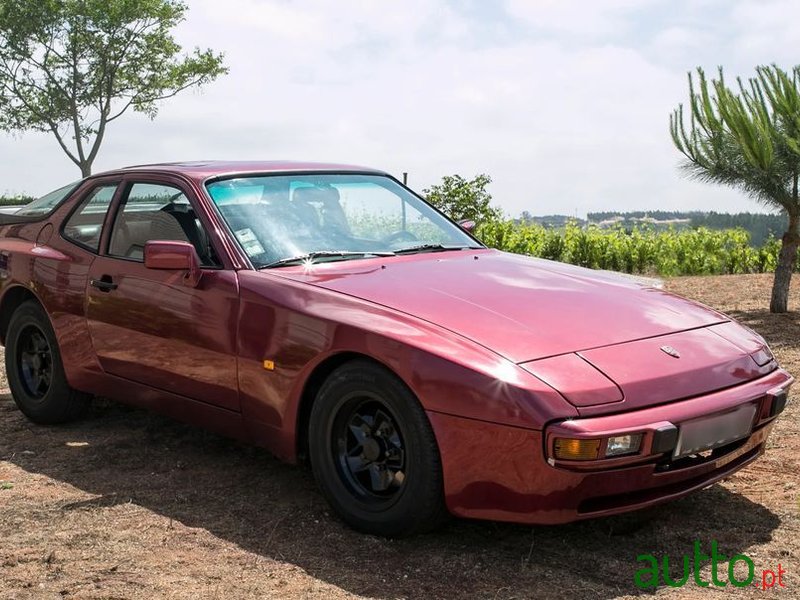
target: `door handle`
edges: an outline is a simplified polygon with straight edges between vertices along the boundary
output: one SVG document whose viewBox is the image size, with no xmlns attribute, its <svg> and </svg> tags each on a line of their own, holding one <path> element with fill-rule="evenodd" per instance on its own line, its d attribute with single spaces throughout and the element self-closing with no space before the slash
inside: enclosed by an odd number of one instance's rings
<svg viewBox="0 0 800 600">
<path fill-rule="evenodd" d="M 118 288 L 118 284 L 113 283 L 111 276 L 107 275 L 103 275 L 100 279 L 91 279 L 89 283 L 92 286 L 104 292 L 109 292 Z"/>
</svg>

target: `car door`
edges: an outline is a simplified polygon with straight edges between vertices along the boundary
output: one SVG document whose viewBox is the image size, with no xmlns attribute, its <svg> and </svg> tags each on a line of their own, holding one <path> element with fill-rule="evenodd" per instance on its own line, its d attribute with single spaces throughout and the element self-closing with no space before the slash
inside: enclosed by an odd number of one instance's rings
<svg viewBox="0 0 800 600">
<path fill-rule="evenodd" d="M 112 375 L 232 410 L 239 410 L 236 364 L 236 324 L 239 300 L 236 271 L 225 268 L 217 253 L 220 246 L 210 235 L 199 204 L 182 182 L 155 176 L 147 178 L 126 180 L 118 201 L 110 233 L 104 237 L 105 249 L 92 263 L 89 274 L 87 320 L 95 352 L 104 371 Z M 202 266 L 202 276 L 195 287 L 186 284 L 183 272 L 145 268 L 143 260 L 144 245 L 151 240 L 188 241 L 196 247 Z"/>
<path fill-rule="evenodd" d="M 108 222 L 108 216 L 121 176 L 88 179 L 73 190 L 69 199 L 59 206 L 37 235 L 36 243 L 43 251 L 35 253 L 30 278 L 38 297 L 47 309 L 59 341 L 61 358 L 71 386 L 77 389 L 91 387 L 93 375 L 98 369 L 85 319 L 86 287 L 91 265 L 99 251 L 102 233 Z M 54 249 L 53 253 L 44 250 L 48 248 Z"/>
</svg>

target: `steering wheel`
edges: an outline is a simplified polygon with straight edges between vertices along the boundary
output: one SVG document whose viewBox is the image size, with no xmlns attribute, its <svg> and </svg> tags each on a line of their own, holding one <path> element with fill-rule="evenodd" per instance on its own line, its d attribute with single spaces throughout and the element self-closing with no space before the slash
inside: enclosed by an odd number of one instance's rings
<svg viewBox="0 0 800 600">
<path fill-rule="evenodd" d="M 407 230 L 398 230 L 391 233 L 382 239 L 382 242 L 387 243 L 391 243 L 401 241 L 419 241 L 419 238 Z"/>
</svg>

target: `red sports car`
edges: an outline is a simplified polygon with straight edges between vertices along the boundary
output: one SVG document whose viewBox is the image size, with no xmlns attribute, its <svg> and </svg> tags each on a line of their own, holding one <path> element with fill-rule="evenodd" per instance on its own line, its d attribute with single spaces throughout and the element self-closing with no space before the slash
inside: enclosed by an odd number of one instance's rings
<svg viewBox="0 0 800 600">
<path fill-rule="evenodd" d="M 36 423 L 56 423 L 78 416 L 96 394 L 143 406 L 265 447 L 289 462 L 307 456 L 323 493 L 344 521 L 364 532 L 399 536 L 432 528 L 449 513 L 463 517 L 534 523 L 560 523 L 644 507 L 701 489 L 752 462 L 762 453 L 776 416 L 784 409 L 792 377 L 778 366 L 763 338 L 720 313 L 633 279 L 491 250 L 383 171 L 338 165 L 277 162 L 200 162 L 138 166 L 92 176 L 37 200 L 14 215 L 0 215 L 0 331 L 10 388 L 21 411 Z"/>
</svg>

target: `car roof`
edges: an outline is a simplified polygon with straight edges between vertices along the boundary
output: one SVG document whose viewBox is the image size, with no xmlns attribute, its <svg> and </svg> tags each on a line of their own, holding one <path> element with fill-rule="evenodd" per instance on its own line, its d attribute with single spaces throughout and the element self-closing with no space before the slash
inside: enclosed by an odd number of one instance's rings
<svg viewBox="0 0 800 600">
<path fill-rule="evenodd" d="M 173 162 L 146 164 L 130 166 L 101 175 L 117 172 L 127 173 L 134 171 L 177 173 L 193 179 L 202 181 L 213 177 L 267 173 L 308 171 L 313 172 L 348 172 L 371 173 L 385 175 L 386 173 L 376 169 L 360 166 L 332 163 L 276 160 L 272 161 L 225 161 L 207 160 L 207 161 Z"/>
</svg>

